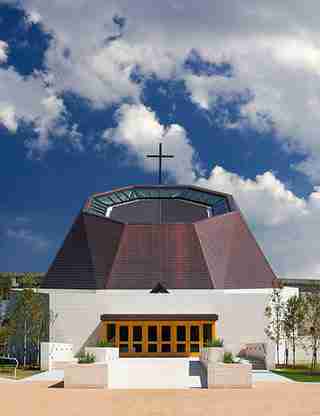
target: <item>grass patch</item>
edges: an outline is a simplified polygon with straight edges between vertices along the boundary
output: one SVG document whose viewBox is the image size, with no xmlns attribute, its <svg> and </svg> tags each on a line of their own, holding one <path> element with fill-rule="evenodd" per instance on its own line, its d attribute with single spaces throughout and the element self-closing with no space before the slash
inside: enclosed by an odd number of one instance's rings
<svg viewBox="0 0 320 416">
<path fill-rule="evenodd" d="M 18 380 L 23 379 L 31 376 L 35 374 L 41 373 L 42 371 L 34 369 L 25 369 L 19 368 L 17 369 L 17 373 L 16 380 Z M 0 369 L 0 378 L 16 379 L 14 377 L 14 371 L 10 369 L 11 370 L 4 369 Z"/>
<path fill-rule="evenodd" d="M 274 370 L 272 372 L 298 382 L 320 382 L 320 374 L 318 369 L 315 374 L 311 373 L 309 368 L 305 367 L 303 368 L 286 368 Z"/>
</svg>

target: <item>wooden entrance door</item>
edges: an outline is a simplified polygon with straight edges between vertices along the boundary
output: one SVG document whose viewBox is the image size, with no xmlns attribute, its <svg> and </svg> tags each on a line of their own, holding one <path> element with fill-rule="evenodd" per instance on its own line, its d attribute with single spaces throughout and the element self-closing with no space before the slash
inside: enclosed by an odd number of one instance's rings
<svg viewBox="0 0 320 416">
<path fill-rule="evenodd" d="M 115 345 L 119 347 L 120 352 L 120 356 L 199 356 L 202 347 L 215 335 L 215 321 L 142 321 L 134 320 L 132 321 L 116 321 L 103 323 L 103 331 L 101 338 L 113 341 Z"/>
</svg>

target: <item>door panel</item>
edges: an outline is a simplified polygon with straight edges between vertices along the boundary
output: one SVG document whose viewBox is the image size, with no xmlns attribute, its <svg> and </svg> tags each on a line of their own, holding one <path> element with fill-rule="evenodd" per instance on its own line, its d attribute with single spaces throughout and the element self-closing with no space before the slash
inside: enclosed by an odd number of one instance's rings
<svg viewBox="0 0 320 416">
<path fill-rule="evenodd" d="M 147 341 L 148 345 L 148 353 L 155 353 L 159 352 L 158 343 L 158 335 L 159 331 L 158 329 L 158 325 L 151 324 L 153 325 L 147 325 L 148 331 L 147 330 L 148 337 Z"/>
<path fill-rule="evenodd" d="M 131 349 L 133 353 L 142 353 L 143 351 L 143 326 L 141 325 L 134 325 L 132 328 L 132 347 Z"/>
<path fill-rule="evenodd" d="M 129 343 L 129 326 L 127 325 L 120 325 L 119 330 L 119 352 L 122 353 L 126 353 L 130 352 Z"/>
<path fill-rule="evenodd" d="M 215 326 L 214 322 L 206 321 L 114 321 L 104 323 L 104 339 L 113 340 L 120 350 L 121 356 L 152 356 L 171 355 L 198 356 L 203 346 L 205 346 L 215 333 Z"/>
</svg>

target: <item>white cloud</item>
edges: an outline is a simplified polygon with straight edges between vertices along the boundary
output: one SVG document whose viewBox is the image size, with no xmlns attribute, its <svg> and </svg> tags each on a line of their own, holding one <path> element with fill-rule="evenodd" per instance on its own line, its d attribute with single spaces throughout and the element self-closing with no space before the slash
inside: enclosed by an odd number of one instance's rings
<svg viewBox="0 0 320 416">
<path fill-rule="evenodd" d="M 15 133 L 17 130 L 17 126 L 18 128 L 15 112 L 14 107 L 5 103 L 0 103 L 0 123 L 2 123 L 11 133 Z"/>
<path fill-rule="evenodd" d="M 10 227 L 7 231 L 7 238 L 15 240 L 19 243 L 22 243 L 26 245 L 32 249 L 30 250 L 40 251 L 47 250 L 51 243 L 42 236 L 33 232 L 32 230 L 24 228 L 15 229 Z"/>
<path fill-rule="evenodd" d="M 109 129 L 104 132 L 103 137 L 106 142 L 112 142 L 119 145 L 125 145 L 129 152 L 135 156 L 139 164 L 148 171 L 155 171 L 157 168 L 157 164 L 154 159 L 146 158 L 146 154 L 157 152 L 159 140 L 164 143 L 164 152 L 168 154 L 174 154 L 175 158 L 165 161 L 167 171 L 180 182 L 190 182 L 194 181 L 199 169 L 197 165 L 195 152 L 188 139 L 185 130 L 180 125 L 174 124 L 165 127 L 159 123 L 154 112 L 150 109 L 141 104 L 133 105 L 123 104 L 119 109 L 116 116 L 118 123 L 117 127 L 113 129 Z"/>
<path fill-rule="evenodd" d="M 297 168 L 303 171 L 315 181 L 320 180 L 320 173 L 316 168 L 320 161 L 320 144 L 318 137 L 320 122 L 320 93 L 317 88 L 320 72 L 320 54 L 319 27 L 316 17 L 320 12 L 320 3 L 315 0 L 309 0 L 307 9 L 302 2 L 274 1 L 262 2 L 227 0 L 218 4 L 208 0 L 201 2 L 201 6 L 189 1 L 188 5 L 165 1 L 156 3 L 141 0 L 138 8 L 130 0 L 109 0 L 107 8 L 104 0 L 96 0 L 92 2 L 66 0 L 57 2 L 46 0 L 25 0 L 19 3 L 33 21 L 41 19 L 41 26 L 54 37 L 46 54 L 46 65 L 52 77 L 54 90 L 58 96 L 65 91 L 72 91 L 90 100 L 93 105 L 101 108 L 106 105 L 121 104 L 124 99 L 130 99 L 135 105 L 140 103 L 141 86 L 132 81 L 130 74 L 137 67 L 147 77 L 154 73 L 161 78 L 172 78 L 185 80 L 193 101 L 203 108 L 208 109 L 217 104 L 217 96 L 228 102 L 250 92 L 252 100 L 241 108 L 242 120 L 235 124 L 231 124 L 227 113 L 220 114 L 221 121 L 228 128 L 245 128 L 249 124 L 261 131 L 268 129 L 271 121 L 280 142 L 285 144 L 286 148 L 298 150 L 305 153 L 308 159 Z M 230 63 L 232 67 L 232 78 L 200 76 L 191 75 L 182 65 L 191 50 L 196 50 L 203 58 L 215 63 Z M 116 15 L 125 17 L 125 26 L 114 23 L 113 19 Z"/>
<path fill-rule="evenodd" d="M 229 0 L 220 3 L 210 1 L 181 3 L 164 1 L 160 2 L 140 1 L 138 7 L 130 0 L 109 0 L 107 6 L 105 0 L 85 1 L 24 0 L 21 5 L 30 16 L 35 9 L 41 18 L 42 27 L 54 36 L 46 55 L 46 65 L 50 74 L 52 91 L 47 91 L 39 74 L 23 79 L 11 69 L 0 72 L 0 108 L 2 123 L 14 131 L 20 118 L 34 122 L 40 138 L 39 145 L 48 149 L 50 131 L 63 131 L 66 110 L 60 98 L 62 92 L 71 91 L 80 94 L 97 107 L 119 103 L 117 128 L 104 132 L 104 140 L 126 146 L 136 157 L 139 163 L 149 171 L 155 169 L 154 163 L 141 157 L 146 153 L 154 152 L 160 138 L 165 143 L 164 150 L 177 154 L 176 159 L 165 162 L 169 171 L 180 182 L 192 182 L 232 192 L 249 219 L 256 235 L 279 273 L 298 275 L 320 274 L 317 237 L 320 200 L 320 191 L 316 188 L 307 199 L 299 198 L 287 189 L 270 171 L 252 180 L 247 180 L 216 167 L 210 176 L 198 182 L 193 149 L 182 126 L 176 125 L 162 126 L 153 112 L 140 103 L 141 88 L 131 80 L 130 73 L 137 66 L 145 76 L 155 73 L 158 77 L 184 80 L 194 102 L 202 108 L 209 110 L 216 105 L 219 97 L 228 102 L 243 96 L 252 98 L 241 108 L 242 120 L 232 126 L 226 113 L 220 116 L 226 127 L 245 128 L 249 124 L 260 131 L 268 129 L 271 122 L 279 141 L 289 148 L 304 152 L 308 158 L 297 167 L 318 183 L 320 179 L 320 110 L 320 92 L 318 88 L 320 71 L 319 1 L 310 0 L 307 8 L 303 2 L 270 0 L 266 2 Z M 232 78 L 191 74 L 181 66 L 193 48 L 206 60 L 217 63 L 229 62 L 232 67 Z M 112 20 L 115 15 L 126 17 L 124 29 L 118 26 Z M 130 99 L 131 105 L 123 104 L 123 99 Z"/>
<path fill-rule="evenodd" d="M 37 138 L 31 140 L 25 139 L 31 153 L 40 154 L 48 150 L 53 144 L 51 134 L 57 137 L 65 135 L 70 143 L 73 144 L 75 133 L 74 129 L 68 125 L 67 118 L 67 113 L 62 99 L 58 97 L 52 88 L 47 86 L 44 77 L 36 73 L 26 77 L 22 77 L 12 67 L 8 69 L 0 69 L 0 123 L 4 125 L 10 132 L 15 133 L 21 121 L 32 123 L 37 134 Z M 79 136 L 77 140 L 79 143 Z"/>
<path fill-rule="evenodd" d="M 142 87 L 134 83 L 129 75 L 136 66 L 148 77 L 152 72 L 161 78 L 184 79 L 195 103 L 207 109 L 216 104 L 218 95 L 228 102 L 250 91 L 252 100 L 242 107 L 242 122 L 231 124 L 226 113 L 219 116 L 226 127 L 245 128 L 249 123 L 260 131 L 268 129 L 270 120 L 279 140 L 288 147 L 304 152 L 310 158 L 298 167 L 316 181 L 320 179 L 320 173 L 316 167 L 320 160 L 320 144 L 318 137 L 320 122 L 320 94 L 317 88 L 320 72 L 320 48 L 318 23 L 316 17 L 320 12 L 319 1 L 309 0 L 307 9 L 303 3 L 271 0 L 262 4 L 258 2 L 229 0 L 217 4 L 208 0 L 201 3 L 201 7 L 189 2 L 187 6 L 176 2 L 160 2 L 156 5 L 152 2 L 141 0 L 138 8 L 129 0 L 109 0 L 107 8 L 104 0 L 96 0 L 89 4 L 83 1 L 72 1 L 54 2 L 47 0 L 25 0 L 20 3 L 29 16 L 41 16 L 41 26 L 55 37 L 46 55 L 46 64 L 53 77 L 55 90 L 58 95 L 63 91 L 72 91 L 86 97 L 97 107 L 118 103 L 128 97 L 138 105 Z M 193 76 L 183 69 L 182 64 L 192 49 L 196 49 L 203 58 L 216 63 L 229 62 L 233 69 L 232 78 L 200 76 Z M 112 21 L 115 15 L 125 17 L 124 27 Z"/>
<path fill-rule="evenodd" d="M 33 24 L 37 24 L 41 22 L 41 17 L 40 13 L 35 10 L 32 10 L 28 12 L 26 18 L 27 23 L 31 25 Z"/>
<path fill-rule="evenodd" d="M 245 179 L 218 166 L 212 170 L 209 177 L 198 180 L 195 184 L 216 190 L 231 193 L 240 207 L 252 229 L 256 238 L 261 245 L 271 264 L 279 276 L 304 277 L 320 276 L 319 239 L 320 189 L 316 187 L 307 199 L 299 198 L 289 190 L 270 171 L 258 176 L 254 180 Z"/>
<path fill-rule="evenodd" d="M 0 64 L 3 63 L 5 63 L 7 60 L 8 56 L 7 54 L 9 46 L 7 42 L 0 40 Z"/>
</svg>

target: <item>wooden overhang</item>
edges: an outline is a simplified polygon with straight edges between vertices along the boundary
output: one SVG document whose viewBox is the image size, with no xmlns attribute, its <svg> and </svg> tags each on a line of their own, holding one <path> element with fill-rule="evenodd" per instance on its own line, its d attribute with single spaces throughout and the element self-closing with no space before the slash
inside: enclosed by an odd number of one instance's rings
<svg viewBox="0 0 320 416">
<path fill-rule="evenodd" d="M 154 321 L 158 320 L 169 321 L 189 321 L 187 320 L 194 321 L 218 321 L 218 314 L 102 314 L 100 317 L 101 321 L 129 321 L 133 320 L 146 321 Z"/>
</svg>

